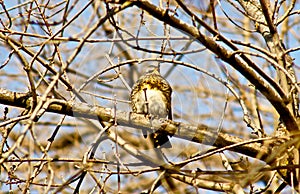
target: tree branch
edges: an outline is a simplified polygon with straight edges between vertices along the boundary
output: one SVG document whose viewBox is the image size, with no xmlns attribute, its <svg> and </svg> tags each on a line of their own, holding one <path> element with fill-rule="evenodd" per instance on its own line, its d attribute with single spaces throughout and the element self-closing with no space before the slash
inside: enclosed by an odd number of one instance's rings
<svg viewBox="0 0 300 194">
<path fill-rule="evenodd" d="M 149 129 L 164 130 L 169 134 L 179 138 L 184 139 L 203 144 L 210 145 L 221 148 L 235 144 L 242 143 L 244 140 L 240 138 L 223 133 L 216 133 L 217 130 L 208 127 L 204 125 L 193 126 L 188 124 L 175 122 L 170 120 L 164 121 L 160 119 L 154 119 L 150 122 L 144 115 L 116 110 L 116 117 L 114 119 L 114 110 L 112 109 L 99 106 L 94 106 L 84 103 L 70 102 L 62 100 L 49 98 L 48 101 L 49 105 L 46 111 L 75 117 L 80 117 L 97 120 L 97 119 L 104 122 L 112 122 L 116 119 L 118 123 L 119 125 L 124 126 L 151 130 Z M 32 100 L 32 97 L 28 94 L 9 91 L 5 89 L 0 89 L 0 103 L 6 105 L 15 106 L 21 108 L 30 108 Z M 230 150 L 255 158 L 259 155 L 261 160 L 266 160 L 268 153 L 268 149 L 259 143 L 253 143 L 244 145 L 236 147 L 230 148 Z M 37 98 L 39 103 L 40 97 Z"/>
</svg>

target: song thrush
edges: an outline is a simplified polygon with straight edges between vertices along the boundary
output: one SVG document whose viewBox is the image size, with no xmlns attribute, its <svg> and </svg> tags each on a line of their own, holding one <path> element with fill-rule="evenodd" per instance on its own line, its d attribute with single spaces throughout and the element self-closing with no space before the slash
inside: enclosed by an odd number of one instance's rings
<svg viewBox="0 0 300 194">
<path fill-rule="evenodd" d="M 160 75 L 159 68 L 156 67 L 152 70 L 148 71 L 145 75 L 141 76 L 136 82 L 133 87 L 130 98 L 131 102 L 132 110 L 134 113 L 138 113 L 148 115 L 153 118 L 165 118 L 172 119 L 171 104 L 171 97 L 172 89 L 168 82 Z M 161 131 L 156 131 L 149 136 L 153 142 L 155 148 L 158 148 L 162 146 L 165 148 L 170 148 L 172 147 L 169 141 L 168 135 Z M 147 138 L 147 131 L 143 131 L 144 137 Z"/>
</svg>

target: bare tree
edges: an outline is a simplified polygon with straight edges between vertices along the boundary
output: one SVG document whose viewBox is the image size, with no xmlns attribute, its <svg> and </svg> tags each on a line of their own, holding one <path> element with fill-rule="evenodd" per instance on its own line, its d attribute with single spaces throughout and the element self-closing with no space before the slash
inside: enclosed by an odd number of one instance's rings
<svg viewBox="0 0 300 194">
<path fill-rule="evenodd" d="M 299 7 L 295 0 L 285 1 L 251 0 L 199 1 L 187 0 L 149 1 L 145 0 L 69 1 L 0 1 L 1 78 L 0 99 L 2 111 L 0 155 L 1 173 L 1 190 L 6 192 L 79 193 L 197 193 L 207 190 L 238 193 L 299 192 L 299 86 L 297 80 L 299 69 L 298 62 L 299 44 Z M 140 76 L 153 66 L 159 66 L 161 74 L 172 86 L 172 120 L 154 117 L 149 114 L 132 113 L 129 98 L 132 86 Z M 143 138 L 142 131 L 169 134 L 172 148 L 154 148 L 148 138 Z"/>
</svg>

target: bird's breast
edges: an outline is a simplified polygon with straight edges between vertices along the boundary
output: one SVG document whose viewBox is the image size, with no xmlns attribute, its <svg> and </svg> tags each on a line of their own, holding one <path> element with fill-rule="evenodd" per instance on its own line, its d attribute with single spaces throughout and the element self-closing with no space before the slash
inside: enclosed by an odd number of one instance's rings
<svg viewBox="0 0 300 194">
<path fill-rule="evenodd" d="M 168 114 L 169 110 L 168 111 L 167 103 L 168 103 L 166 98 L 161 91 L 155 89 L 151 89 L 147 88 L 145 90 L 141 90 L 137 93 L 136 94 L 133 100 L 133 104 L 135 105 L 137 113 L 150 114 L 154 116 L 156 116 L 160 118 L 166 118 Z"/>
</svg>

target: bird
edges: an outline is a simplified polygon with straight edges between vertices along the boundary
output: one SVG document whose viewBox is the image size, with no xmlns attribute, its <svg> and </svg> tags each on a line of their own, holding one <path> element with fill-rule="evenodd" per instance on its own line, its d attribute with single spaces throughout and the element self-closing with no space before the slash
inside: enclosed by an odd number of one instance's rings
<svg viewBox="0 0 300 194">
<path fill-rule="evenodd" d="M 167 119 L 172 120 L 171 99 L 172 89 L 170 85 L 167 80 L 162 77 L 159 71 L 159 67 L 155 67 L 146 72 L 146 74 L 142 75 L 135 83 L 132 88 L 130 98 L 132 110 L 135 113 L 143 114 L 148 115 L 152 118 L 163 118 Z M 161 131 L 157 131 L 150 134 L 151 140 L 155 148 L 161 148 L 159 147 L 168 148 L 173 147 L 169 141 L 169 136 Z M 143 134 L 146 139 L 147 136 L 147 131 L 144 129 Z"/>
</svg>

